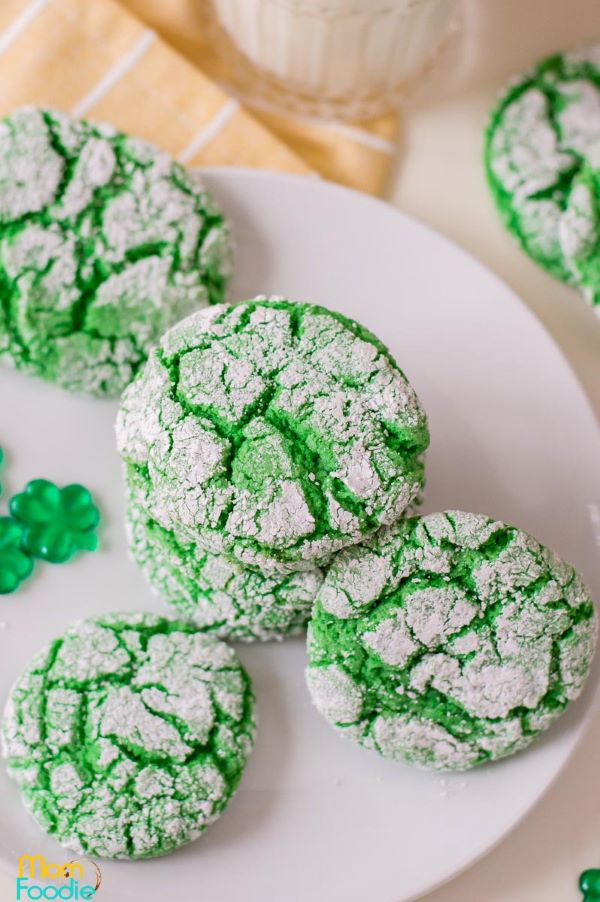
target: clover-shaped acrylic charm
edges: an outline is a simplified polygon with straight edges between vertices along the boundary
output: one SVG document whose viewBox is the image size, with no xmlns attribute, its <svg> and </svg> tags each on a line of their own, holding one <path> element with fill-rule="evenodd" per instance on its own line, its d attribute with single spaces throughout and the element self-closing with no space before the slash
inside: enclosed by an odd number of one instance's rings
<svg viewBox="0 0 600 902">
<path fill-rule="evenodd" d="M 31 575 L 34 565 L 32 558 L 22 549 L 23 533 L 23 526 L 9 517 L 0 517 L 0 594 L 7 594 L 15 591 L 23 581 Z"/>
<path fill-rule="evenodd" d="M 22 549 L 33 557 L 54 563 L 63 563 L 79 550 L 95 551 L 98 546 L 98 540 L 94 531 L 100 521 L 100 514 L 89 491 L 79 484 L 72 484 L 61 489 L 53 483 L 42 479 L 30 481 L 24 491 L 14 496 L 10 502 L 10 513 L 23 527 Z"/>
<path fill-rule="evenodd" d="M 592 900 L 600 900 L 600 869 L 592 868 L 585 871 L 580 875 L 579 882 L 579 887 L 583 895 L 583 902 L 592 902 Z"/>
</svg>

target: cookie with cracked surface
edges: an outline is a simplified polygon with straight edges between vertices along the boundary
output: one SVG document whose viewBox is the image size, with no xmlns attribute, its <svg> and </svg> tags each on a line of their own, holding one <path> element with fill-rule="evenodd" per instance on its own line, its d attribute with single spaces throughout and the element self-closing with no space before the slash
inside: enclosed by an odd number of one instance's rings
<svg viewBox="0 0 600 902">
<path fill-rule="evenodd" d="M 364 545 L 341 552 L 331 566 L 317 600 L 309 628 L 307 681 L 316 708 L 343 734 L 389 758 L 441 770 L 461 770 L 523 750 L 540 732 L 550 726 L 581 690 L 590 667 L 596 640 L 596 613 L 588 591 L 575 570 L 525 532 L 482 515 L 454 511 L 409 519 L 382 530 Z"/>
<path fill-rule="evenodd" d="M 213 554 L 195 545 L 182 546 L 173 535 L 150 518 L 133 486 L 128 485 L 128 503 L 126 515 L 126 529 L 131 553 L 157 595 L 176 610 L 179 615 L 191 620 L 205 631 L 230 640 L 245 641 L 280 639 L 302 632 L 308 621 L 317 592 L 323 580 L 323 572 L 317 568 L 273 576 L 265 576 L 221 555 Z"/>
<path fill-rule="evenodd" d="M 152 352 L 145 367 L 123 395 L 117 423 L 118 448 L 129 469 L 145 480 L 150 517 L 186 544 L 192 542 L 265 573 L 308 569 L 326 563 L 335 552 L 399 518 L 418 494 L 423 481 L 422 454 L 429 440 L 426 417 L 416 394 L 386 348 L 373 335 L 353 321 L 321 307 L 279 299 L 256 298 L 233 307 L 221 306 L 198 312 L 172 328 Z"/>
<path fill-rule="evenodd" d="M 505 224 L 528 254 L 557 278 L 575 285 L 592 305 L 600 305 L 600 107 L 600 44 L 546 58 L 522 78 L 510 85 L 492 113 L 485 138 L 485 164 L 488 180 L 496 205 Z"/>
<path fill-rule="evenodd" d="M 10 775 L 19 783 L 25 803 L 40 826 L 66 848 L 97 858 L 144 858 L 165 854 L 196 838 L 225 808 L 239 782 L 254 739 L 253 695 L 249 679 L 229 646 L 198 631 L 193 625 L 147 614 L 122 613 L 77 622 L 36 657 L 11 690 L 2 725 L 2 746 Z"/>
<path fill-rule="evenodd" d="M 200 306 L 222 301 L 230 264 L 230 228 L 201 184 L 168 155 L 146 142 L 128 136 L 108 126 L 79 120 L 57 111 L 23 108 L 0 121 L 0 355 L 22 370 L 74 391 L 98 396 L 119 394 L 146 358 L 149 350 L 168 327 Z"/>
</svg>

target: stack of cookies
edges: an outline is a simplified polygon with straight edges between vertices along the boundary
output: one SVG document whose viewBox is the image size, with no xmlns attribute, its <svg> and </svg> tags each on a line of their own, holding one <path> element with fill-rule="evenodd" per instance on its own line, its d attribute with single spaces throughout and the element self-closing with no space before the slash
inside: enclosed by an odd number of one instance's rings
<svg viewBox="0 0 600 902">
<path fill-rule="evenodd" d="M 117 424 L 118 445 L 125 464 L 131 551 L 157 592 L 187 617 L 219 636 L 243 640 L 280 638 L 305 627 L 326 568 L 339 550 L 359 543 L 381 527 L 398 521 L 423 487 L 423 455 L 429 439 L 425 412 L 406 378 L 382 343 L 357 323 L 321 307 L 278 299 L 256 298 L 233 307 L 217 305 L 192 315 L 166 333 L 140 374 L 124 393 Z"/>
<path fill-rule="evenodd" d="M 279 639 L 308 627 L 308 686 L 317 709 L 344 735 L 385 756 L 443 770 L 461 770 L 521 750 L 553 722 L 581 690 L 594 652 L 596 620 L 590 595 L 575 571 L 521 530 L 481 515 L 455 511 L 421 517 L 407 516 L 424 486 L 423 458 L 429 438 L 425 413 L 409 382 L 382 343 L 357 323 L 321 307 L 278 299 L 258 298 L 233 306 L 218 305 L 193 314 L 167 332 L 123 397 L 117 423 L 118 447 L 125 464 L 130 549 L 157 593 L 193 624 L 226 639 Z"/>
</svg>

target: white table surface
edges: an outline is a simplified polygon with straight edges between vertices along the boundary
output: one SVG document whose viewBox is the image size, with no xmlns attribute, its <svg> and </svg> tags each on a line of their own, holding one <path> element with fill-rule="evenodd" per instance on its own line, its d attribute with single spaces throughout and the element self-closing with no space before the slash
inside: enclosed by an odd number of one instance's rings
<svg viewBox="0 0 600 902">
<path fill-rule="evenodd" d="M 404 115 L 398 155 L 387 196 L 394 204 L 451 237 L 498 273 L 538 315 L 567 355 L 600 418 L 600 321 L 571 290 L 552 280 L 525 257 L 504 233 L 490 202 L 481 168 L 482 125 L 491 103 L 506 79 L 550 51 L 600 38 L 600 2 L 596 0 L 465 0 L 465 33 L 457 65 L 435 77 L 428 89 Z M 559 780 L 533 812 L 495 851 L 451 883 L 427 896 L 427 902 L 581 902 L 576 879 L 583 868 L 600 865 L 600 712 L 587 736 Z M 0 902 L 14 900 L 14 880 L 0 873 Z"/>
<path fill-rule="evenodd" d="M 398 158 L 387 195 L 394 204 L 454 239 L 502 277 L 536 313 L 565 352 L 600 417 L 600 320 L 570 289 L 552 280 L 522 253 L 503 230 L 489 198 L 481 167 L 482 128 L 487 112 L 505 81 L 545 54 L 566 47 L 600 39 L 600 3 L 596 0 L 466 0 L 465 19 L 466 32 L 460 65 L 435 77 L 425 96 L 416 99 L 403 118 Z M 531 814 L 498 848 L 460 877 L 425 898 L 430 902 L 580 902 L 576 878 L 585 867 L 600 866 L 600 712 L 585 740 L 553 788 Z"/>
</svg>

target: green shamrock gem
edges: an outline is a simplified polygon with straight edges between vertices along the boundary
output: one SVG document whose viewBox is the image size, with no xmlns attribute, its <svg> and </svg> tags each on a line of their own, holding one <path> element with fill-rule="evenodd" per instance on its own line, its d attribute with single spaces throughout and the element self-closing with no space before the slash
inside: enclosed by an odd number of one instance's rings
<svg viewBox="0 0 600 902">
<path fill-rule="evenodd" d="M 7 594 L 15 591 L 23 581 L 29 577 L 33 571 L 34 561 L 22 550 L 23 530 L 22 526 L 9 517 L 0 517 L 0 594 Z"/>
<path fill-rule="evenodd" d="M 587 869 L 580 875 L 579 882 L 579 887 L 584 896 L 583 902 L 593 902 L 593 900 L 600 900 L 600 869 Z"/>
<path fill-rule="evenodd" d="M 100 514 L 89 491 L 79 484 L 72 484 L 61 489 L 48 480 L 39 479 L 29 482 L 24 491 L 12 497 L 9 505 L 12 516 L 23 525 L 22 549 L 33 557 L 54 563 L 64 563 L 78 550 L 94 551 L 98 546 L 98 540 L 94 531 L 100 521 Z"/>
</svg>

